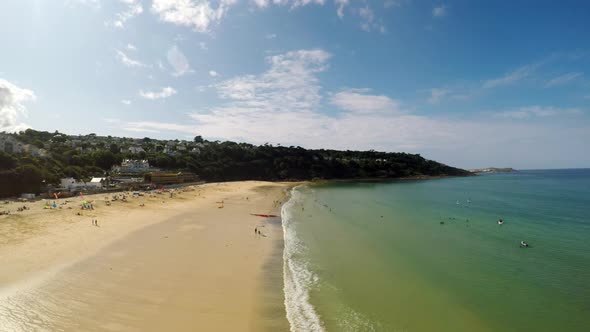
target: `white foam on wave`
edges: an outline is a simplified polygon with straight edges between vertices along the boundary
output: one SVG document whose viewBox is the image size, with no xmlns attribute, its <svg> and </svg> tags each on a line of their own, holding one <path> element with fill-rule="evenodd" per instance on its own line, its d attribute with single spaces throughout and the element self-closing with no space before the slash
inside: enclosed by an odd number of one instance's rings
<svg viewBox="0 0 590 332">
<path fill-rule="evenodd" d="M 283 256 L 284 262 L 283 269 L 285 304 L 287 318 L 290 324 L 290 328 L 292 332 L 301 331 L 324 331 L 320 318 L 312 304 L 309 301 L 309 291 L 312 286 L 318 282 L 317 276 L 308 268 L 308 264 L 304 257 L 305 246 L 301 240 L 297 237 L 292 212 L 296 204 L 300 203 L 302 199 L 302 195 L 298 188 L 297 186 L 291 190 L 291 198 L 282 206 L 281 213 L 282 223 L 284 235 L 284 247 Z"/>
</svg>

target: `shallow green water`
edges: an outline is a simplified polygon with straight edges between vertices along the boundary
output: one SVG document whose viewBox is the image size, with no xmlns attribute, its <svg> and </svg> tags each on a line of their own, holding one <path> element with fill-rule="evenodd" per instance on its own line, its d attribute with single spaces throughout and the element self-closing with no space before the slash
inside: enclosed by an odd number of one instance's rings
<svg viewBox="0 0 590 332">
<path fill-rule="evenodd" d="M 285 234 L 285 290 L 288 317 L 294 330 L 365 331 L 587 331 L 590 324 L 590 170 L 556 170 L 487 175 L 477 177 L 385 183 L 340 183 L 298 188 L 283 211 Z M 522 239 L 532 246 L 526 249 L 518 247 Z M 504 218 L 504 225 L 497 225 L 498 218 Z"/>
</svg>

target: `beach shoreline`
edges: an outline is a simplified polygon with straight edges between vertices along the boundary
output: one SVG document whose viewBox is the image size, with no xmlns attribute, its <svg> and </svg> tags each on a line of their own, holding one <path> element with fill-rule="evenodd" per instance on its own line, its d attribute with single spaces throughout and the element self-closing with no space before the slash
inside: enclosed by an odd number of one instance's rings
<svg viewBox="0 0 590 332">
<path fill-rule="evenodd" d="M 56 201 L 61 209 L 43 209 L 44 201 L 27 203 L 29 210 L 0 217 L 0 310 L 5 312 L 13 306 L 22 305 L 25 298 L 40 291 L 64 306 L 68 319 L 60 318 L 41 322 L 54 329 L 67 327 L 88 330 L 105 330 L 104 326 L 119 326 L 114 330 L 154 330 L 174 326 L 174 330 L 193 330 L 197 328 L 225 328 L 235 330 L 258 330 L 269 311 L 263 309 L 262 301 L 269 287 L 268 265 L 276 266 L 279 262 L 269 263 L 283 243 L 281 225 L 250 214 L 272 214 L 279 210 L 292 183 L 247 181 L 243 182 L 215 183 L 181 188 L 175 191 L 127 198 L 127 202 L 113 201 L 108 206 L 102 194 L 71 199 Z M 26 311 L 43 312 L 47 305 L 42 298 L 26 304 Z M 28 314 L 22 313 L 23 317 L 3 317 L 2 326 L 27 323 Z M 127 293 L 132 305 L 122 304 L 114 299 L 122 293 Z M 93 201 L 94 210 L 80 210 L 79 203 Z M 155 305 L 160 314 L 157 320 L 146 318 Z M 68 304 L 73 298 L 85 304 L 73 309 Z M 105 309 L 100 322 L 90 318 Z M 109 308 L 117 307 L 117 316 L 109 317 Z M 22 204 L 14 202 L 8 205 L 11 210 Z M 144 317 L 141 323 L 129 317 Z M 286 320 L 284 315 L 271 319 Z M 277 307 L 270 311 L 277 315 Z M 120 317 L 126 311 L 127 319 Z M 263 231 L 255 234 L 255 228 Z M 62 280 L 68 280 L 67 288 Z M 96 218 L 98 226 L 92 224 Z"/>
</svg>

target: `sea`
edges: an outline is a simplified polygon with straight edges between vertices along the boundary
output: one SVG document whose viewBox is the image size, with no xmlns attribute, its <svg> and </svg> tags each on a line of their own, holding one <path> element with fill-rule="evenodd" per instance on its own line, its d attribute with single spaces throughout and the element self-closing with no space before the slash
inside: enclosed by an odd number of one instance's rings
<svg viewBox="0 0 590 332">
<path fill-rule="evenodd" d="M 298 186 L 291 191 L 290 199 L 282 206 L 282 223 L 284 235 L 283 279 L 286 313 L 291 331 L 470 331 L 590 331 L 590 169 L 565 169 L 561 170 L 526 170 L 510 173 L 485 174 L 477 176 L 423 180 L 405 180 L 386 182 L 333 182 Z M 520 245 L 522 240 L 529 245 L 525 248 Z"/>
</svg>

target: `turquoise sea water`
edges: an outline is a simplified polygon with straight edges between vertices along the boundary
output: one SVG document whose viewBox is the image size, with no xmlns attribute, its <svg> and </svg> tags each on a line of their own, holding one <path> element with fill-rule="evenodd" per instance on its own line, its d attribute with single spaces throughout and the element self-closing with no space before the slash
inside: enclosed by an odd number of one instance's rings
<svg viewBox="0 0 590 332">
<path fill-rule="evenodd" d="M 590 170 L 550 170 L 484 175 L 476 177 L 382 183 L 336 183 L 298 187 L 283 208 L 283 226 L 285 234 L 284 276 L 287 316 L 294 331 L 590 331 Z M 519 248 L 520 240 L 528 241 L 530 248 Z M 502 225 L 496 224 L 499 217 L 506 222 Z"/>
</svg>

